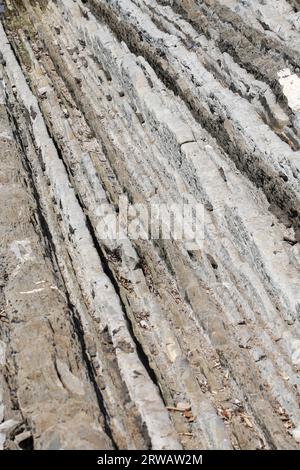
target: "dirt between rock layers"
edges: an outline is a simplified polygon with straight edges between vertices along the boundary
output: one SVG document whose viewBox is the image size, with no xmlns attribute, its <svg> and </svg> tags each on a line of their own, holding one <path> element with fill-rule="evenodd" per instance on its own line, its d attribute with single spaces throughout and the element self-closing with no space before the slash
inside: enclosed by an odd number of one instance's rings
<svg viewBox="0 0 300 470">
<path fill-rule="evenodd" d="M 299 449 L 300 435 L 300 275 L 300 180 L 300 1 L 174 0 L 8 0 L 3 3 L 0 30 L 0 232 L 0 448 L 13 449 Z M 180 238 L 103 238 L 103 209 L 117 217 L 121 198 L 126 196 L 131 204 L 166 204 L 186 201 L 204 206 L 204 237 L 192 243 Z"/>
</svg>

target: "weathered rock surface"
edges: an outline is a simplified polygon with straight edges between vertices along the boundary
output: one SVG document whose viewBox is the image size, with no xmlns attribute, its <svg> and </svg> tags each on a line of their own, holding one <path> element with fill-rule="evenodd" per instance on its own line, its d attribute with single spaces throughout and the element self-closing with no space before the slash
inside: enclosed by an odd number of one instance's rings
<svg viewBox="0 0 300 470">
<path fill-rule="evenodd" d="M 81 0 L 31 1 L 9 0 L 0 25 L 0 417 L 0 448 L 17 449 L 148 449 L 290 449 L 299 448 L 300 405 L 300 215 L 300 6 L 298 1 L 172 0 Z M 120 195 L 140 204 L 182 202 L 204 205 L 204 240 L 192 245 L 179 239 L 123 239 L 118 241 L 103 239 L 104 211 L 114 216 L 120 212 Z"/>
</svg>

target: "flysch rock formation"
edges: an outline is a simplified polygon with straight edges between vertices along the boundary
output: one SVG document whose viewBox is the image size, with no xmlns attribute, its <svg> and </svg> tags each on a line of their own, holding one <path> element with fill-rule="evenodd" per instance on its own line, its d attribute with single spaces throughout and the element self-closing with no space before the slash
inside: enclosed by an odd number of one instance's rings
<svg viewBox="0 0 300 470">
<path fill-rule="evenodd" d="M 298 0 L 39 0 L 6 0 L 0 20 L 0 449 L 300 449 L 300 85 L 300 4 Z M 124 195 L 133 204 L 169 204 L 186 200 L 204 207 L 204 238 L 192 244 L 178 238 L 103 238 L 104 213 L 117 216 Z"/>
</svg>

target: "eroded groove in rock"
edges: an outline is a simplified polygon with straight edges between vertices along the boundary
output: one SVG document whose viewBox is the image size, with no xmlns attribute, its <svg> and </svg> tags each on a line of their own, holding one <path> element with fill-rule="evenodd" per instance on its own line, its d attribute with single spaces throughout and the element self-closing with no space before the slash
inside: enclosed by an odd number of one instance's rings
<svg viewBox="0 0 300 470">
<path fill-rule="evenodd" d="M 239 2 L 234 0 L 177 1 L 149 0 L 97 0 L 9 1 L 0 28 L 1 109 L 0 114 L 1 163 L 0 188 L 3 209 L 1 213 L 0 320 L 0 446 L 7 448 L 82 448 L 291 449 L 299 447 L 300 284 L 299 169 L 300 146 L 299 7 L 296 1 Z M 121 213 L 125 195 L 130 204 L 163 204 L 170 213 L 173 202 L 204 205 L 204 238 L 191 244 L 180 238 L 109 238 L 102 236 L 107 214 L 115 218 Z M 131 218 L 142 224 L 142 215 L 137 213 Z"/>
</svg>

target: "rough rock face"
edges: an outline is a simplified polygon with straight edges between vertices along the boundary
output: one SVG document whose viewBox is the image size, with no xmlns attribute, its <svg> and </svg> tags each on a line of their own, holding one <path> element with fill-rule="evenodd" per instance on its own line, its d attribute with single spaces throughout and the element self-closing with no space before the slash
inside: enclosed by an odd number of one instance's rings
<svg viewBox="0 0 300 470">
<path fill-rule="evenodd" d="M 202 0 L 6 0 L 0 28 L 0 449 L 198 449 L 299 449 L 300 411 L 300 179 L 300 4 L 298 0 Z M 103 239 L 104 212 L 116 216 L 125 195 L 132 204 L 166 204 L 185 201 L 204 206 L 204 238 L 191 244 L 178 237 Z"/>
</svg>

